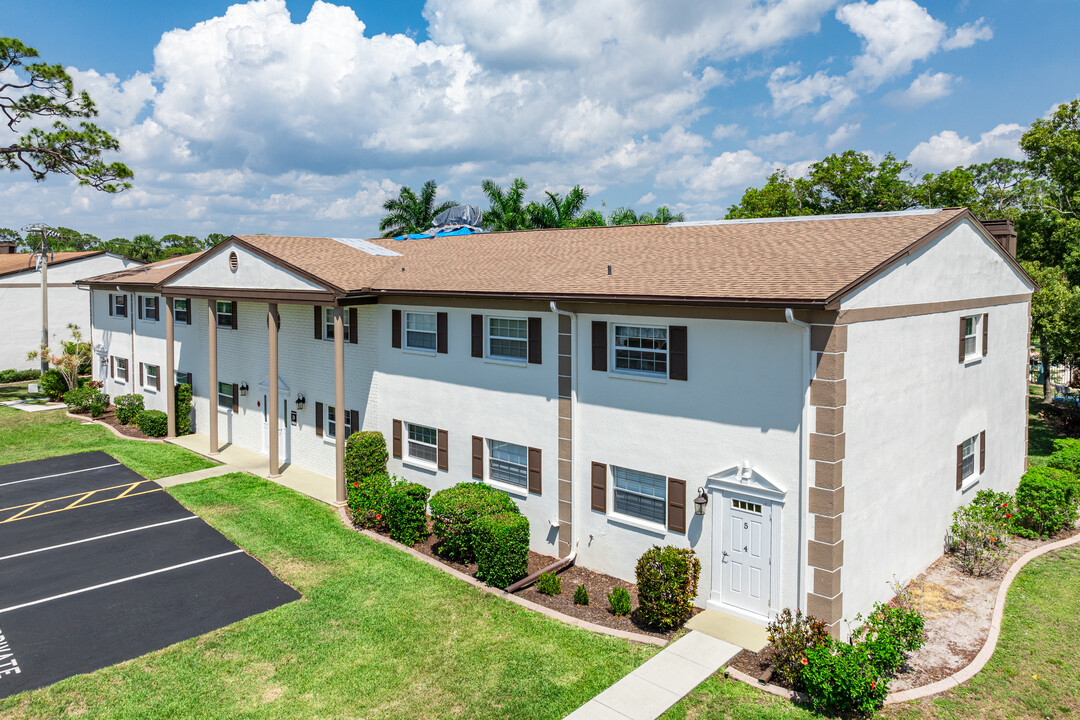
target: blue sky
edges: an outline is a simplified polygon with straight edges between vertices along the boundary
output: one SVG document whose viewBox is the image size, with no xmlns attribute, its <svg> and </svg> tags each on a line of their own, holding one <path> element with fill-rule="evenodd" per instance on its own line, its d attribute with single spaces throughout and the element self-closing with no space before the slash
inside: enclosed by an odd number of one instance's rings
<svg viewBox="0 0 1080 720">
<path fill-rule="evenodd" d="M 41 0 L 5 6 L 0 31 L 36 47 L 45 61 L 63 63 L 99 103 L 101 124 L 121 140 L 120 158 L 136 171 L 136 188 L 114 197 L 78 188 L 64 177 L 36 184 L 17 172 L 0 175 L 0 201 L 9 211 L 0 224 L 14 228 L 39 220 L 107 237 L 140 234 L 270 233 L 348 236 L 376 235 L 381 204 L 402 185 L 436 179 L 445 197 L 485 206 L 479 182 L 526 177 L 532 198 L 583 184 L 594 207 L 652 209 L 663 203 L 695 219 L 720 218 L 748 185 L 760 185 L 774 167 L 797 173 L 830 152 L 852 149 L 907 158 L 918 174 L 1019 153 L 1015 144 L 1029 122 L 1079 94 L 1080 46 L 1072 35 L 1080 16 L 1075 0 L 923 0 L 677 0 L 639 5 L 617 0 L 338 2 L 272 0 L 238 3 L 193 0 L 185 3 L 77 2 Z"/>
</svg>

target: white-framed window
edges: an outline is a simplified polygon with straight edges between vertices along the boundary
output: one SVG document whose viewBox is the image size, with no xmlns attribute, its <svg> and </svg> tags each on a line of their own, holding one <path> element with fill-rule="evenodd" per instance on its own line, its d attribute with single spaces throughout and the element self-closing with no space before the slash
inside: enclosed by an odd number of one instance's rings
<svg viewBox="0 0 1080 720">
<path fill-rule="evenodd" d="M 334 341 L 334 307 L 324 307 L 324 325 L 323 340 Z M 350 334 L 350 325 L 346 320 L 343 324 L 343 341 L 347 343 L 351 341 Z"/>
<path fill-rule="evenodd" d="M 326 419 L 324 436 L 327 438 L 336 438 L 336 431 L 337 423 L 335 407 L 327 405 L 326 408 Z"/>
<path fill-rule="evenodd" d="M 980 344 L 980 336 L 979 332 L 981 319 L 981 315 L 964 317 L 964 351 L 965 359 L 969 359 L 980 355 L 981 351 Z"/>
<path fill-rule="evenodd" d="M 145 387 L 152 387 L 157 388 L 159 385 L 159 366 L 154 365 L 144 364 L 143 367 L 143 372 L 142 385 Z"/>
<path fill-rule="evenodd" d="M 229 301 L 216 301 L 216 308 L 217 326 L 231 328 L 235 327 L 233 311 L 233 303 Z"/>
<path fill-rule="evenodd" d="M 528 484 L 528 447 L 498 440 L 488 439 L 488 480 L 526 488 Z"/>
<path fill-rule="evenodd" d="M 666 377 L 668 373 L 668 327 L 613 324 L 613 357 L 612 368 L 617 372 L 638 373 L 660 377 Z"/>
<path fill-rule="evenodd" d="M 192 374 L 189 372 L 175 371 L 175 384 L 177 385 L 186 384 L 192 387 Z"/>
<path fill-rule="evenodd" d="M 666 523 L 666 477 L 630 469 L 612 466 L 611 470 L 613 478 L 613 505 L 615 512 L 662 525 Z"/>
<path fill-rule="evenodd" d="M 109 294 L 109 315 L 115 317 L 128 317 L 127 294 Z"/>
<path fill-rule="evenodd" d="M 488 335 L 488 356 L 493 358 L 506 359 L 524 362 L 528 359 L 528 318 L 488 317 L 487 321 Z"/>
<path fill-rule="evenodd" d="M 114 359 L 115 365 L 115 379 L 124 381 L 128 381 L 128 360 L 125 358 L 120 358 L 118 357 Z"/>
<path fill-rule="evenodd" d="M 413 312 L 405 312 L 405 348 L 430 352 L 435 352 L 437 347 L 437 313 Z"/>
<path fill-rule="evenodd" d="M 143 318 L 148 321 L 158 321 L 160 316 L 159 309 L 159 305 L 160 301 L 159 297 L 153 296 L 147 296 L 143 298 Z"/>
<path fill-rule="evenodd" d="M 976 474 L 976 457 L 978 449 L 979 440 L 979 436 L 977 435 L 964 441 L 962 445 L 962 466 L 961 479 L 964 481 Z"/>
<path fill-rule="evenodd" d="M 731 498 L 731 507 L 734 509 L 740 510 L 757 514 L 762 514 L 762 504 Z"/>
<path fill-rule="evenodd" d="M 437 429 L 412 423 L 405 423 L 407 434 L 407 457 L 427 463 L 434 464 L 438 461 Z"/>
<path fill-rule="evenodd" d="M 189 299 L 174 298 L 173 305 L 174 321 L 180 323 L 184 323 L 186 324 L 190 322 L 190 314 Z"/>
<path fill-rule="evenodd" d="M 233 401 L 232 386 L 230 383 L 220 382 L 218 384 L 218 402 L 219 408 L 231 409 Z"/>
</svg>

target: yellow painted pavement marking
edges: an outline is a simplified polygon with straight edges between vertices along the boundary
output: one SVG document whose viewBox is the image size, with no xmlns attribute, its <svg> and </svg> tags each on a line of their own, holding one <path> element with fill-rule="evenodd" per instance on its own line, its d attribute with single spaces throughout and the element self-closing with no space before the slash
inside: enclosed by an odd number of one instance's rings
<svg viewBox="0 0 1080 720">
<path fill-rule="evenodd" d="M 18 510 L 15 514 L 0 521 L 3 524 L 23 519 L 27 519 L 70 510 L 161 491 L 161 487 L 136 492 L 132 491 L 140 485 L 154 482 L 150 480 L 140 480 L 90 491 L 77 493 L 0 509 L 0 516 L 9 511 Z M 48 504 L 73 498 L 77 498 L 64 507 L 58 509 L 34 512 L 39 508 Z M 90 502 L 85 501 L 96 494 L 124 488 L 122 492 L 116 496 Z"/>
</svg>

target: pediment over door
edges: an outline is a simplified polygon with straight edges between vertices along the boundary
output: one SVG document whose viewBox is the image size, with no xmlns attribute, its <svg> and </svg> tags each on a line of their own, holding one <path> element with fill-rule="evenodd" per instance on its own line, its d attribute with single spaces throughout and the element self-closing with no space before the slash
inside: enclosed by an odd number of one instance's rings
<svg viewBox="0 0 1080 720">
<path fill-rule="evenodd" d="M 785 498 L 787 490 L 758 472 L 748 460 L 742 463 L 725 469 L 713 474 L 708 477 L 708 486 L 712 489 L 727 489 L 745 492 L 781 501 Z"/>
</svg>

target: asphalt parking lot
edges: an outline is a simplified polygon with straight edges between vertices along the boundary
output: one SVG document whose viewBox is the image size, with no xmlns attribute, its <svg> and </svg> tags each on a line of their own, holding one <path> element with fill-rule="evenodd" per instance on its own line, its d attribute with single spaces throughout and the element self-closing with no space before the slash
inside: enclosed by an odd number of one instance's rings
<svg viewBox="0 0 1080 720">
<path fill-rule="evenodd" d="M 0 698 L 136 657 L 298 599 L 297 592 L 150 481 L 100 451 L 0 467 Z"/>
</svg>

